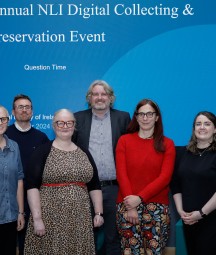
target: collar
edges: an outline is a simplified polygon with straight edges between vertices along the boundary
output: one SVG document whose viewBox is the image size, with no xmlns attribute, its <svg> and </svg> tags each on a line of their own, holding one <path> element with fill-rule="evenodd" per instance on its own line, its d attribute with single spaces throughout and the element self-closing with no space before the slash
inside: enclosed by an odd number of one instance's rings
<svg viewBox="0 0 216 255">
<path fill-rule="evenodd" d="M 14 124 L 17 129 L 22 132 L 26 132 L 30 130 L 31 129 L 31 125 L 26 129 L 22 129 L 15 120 L 15 123 Z"/>
<path fill-rule="evenodd" d="M 94 113 L 93 109 L 92 111 L 92 115 L 94 119 L 98 119 L 102 120 L 108 117 L 109 115 L 110 117 L 110 109 L 108 109 L 108 111 L 102 116 L 104 117 L 100 117 Z"/>
<path fill-rule="evenodd" d="M 5 138 L 6 142 L 6 146 L 5 147 L 6 149 L 10 149 L 12 151 L 16 150 L 15 149 L 13 145 L 13 144 L 12 140 L 9 139 L 7 135 L 4 134 L 3 137 Z"/>
</svg>

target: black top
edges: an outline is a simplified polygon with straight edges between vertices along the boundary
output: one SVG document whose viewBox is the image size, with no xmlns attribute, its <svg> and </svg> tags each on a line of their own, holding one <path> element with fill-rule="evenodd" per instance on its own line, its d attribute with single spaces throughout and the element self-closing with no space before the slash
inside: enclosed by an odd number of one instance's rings
<svg viewBox="0 0 216 255">
<path fill-rule="evenodd" d="M 38 147 L 32 155 L 28 165 L 27 168 L 27 173 L 26 177 L 27 183 L 26 185 L 28 190 L 29 189 L 35 188 L 39 189 L 41 185 L 44 168 L 46 161 L 51 149 L 53 141 L 51 141 L 47 143 Z M 86 184 L 88 189 L 88 191 L 95 190 L 100 190 L 101 188 L 97 170 L 95 163 L 90 153 L 86 150 L 82 148 L 81 148 L 86 154 L 93 168 L 93 176 L 90 182 Z"/>
<path fill-rule="evenodd" d="M 7 136 L 11 139 L 17 142 L 19 146 L 21 157 L 21 159 L 24 171 L 24 174 L 26 174 L 26 168 L 31 155 L 36 148 L 42 144 L 44 144 L 49 141 L 47 135 L 39 130 L 38 130 L 33 127 L 29 130 L 25 132 L 22 132 L 17 129 L 14 124 L 10 126 L 9 126 L 6 132 Z"/>
<path fill-rule="evenodd" d="M 182 193 L 183 209 L 188 212 L 196 210 L 200 210 L 208 201 L 213 195 L 216 191 L 216 151 L 204 151 L 202 155 L 198 154 L 194 154 L 187 150 L 186 151 L 186 147 L 176 147 L 176 161 L 175 168 L 171 184 L 171 190 L 173 195 L 177 193 Z"/>
</svg>

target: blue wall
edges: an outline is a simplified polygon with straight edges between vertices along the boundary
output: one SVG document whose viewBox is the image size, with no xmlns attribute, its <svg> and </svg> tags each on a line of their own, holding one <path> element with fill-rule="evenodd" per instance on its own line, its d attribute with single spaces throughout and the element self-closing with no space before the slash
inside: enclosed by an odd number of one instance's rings
<svg viewBox="0 0 216 255">
<path fill-rule="evenodd" d="M 0 56 L 1 84 L 0 103 L 11 112 L 14 95 L 21 93 L 26 94 L 32 98 L 34 109 L 33 125 L 47 133 L 49 137 L 53 138 L 51 123 L 54 112 L 60 108 L 68 108 L 75 112 L 86 108 L 85 96 L 87 89 L 92 81 L 96 79 L 105 79 L 114 88 L 117 99 L 114 107 L 119 109 L 129 111 L 132 116 L 136 103 L 143 98 L 151 98 L 159 104 L 162 112 L 165 134 L 174 140 L 176 145 L 183 145 L 187 143 L 190 137 L 193 118 L 198 111 L 207 110 L 216 113 L 215 97 L 216 71 L 216 17 L 215 13 L 216 5 L 215 0 L 198 1 L 194 0 L 171 1 L 165 0 L 127 1 L 81 0 L 67 1 L 45 1 L 41 2 L 33 0 L 25 3 L 13 0 L 0 2 Z M 27 38 L 25 42 L 10 42 L 5 39 L 11 34 L 18 35 L 29 34 L 30 38 L 42 33 L 51 34 L 62 34 L 66 37 L 64 42 L 41 42 L 31 41 Z M 104 15 L 95 15 L 85 18 L 81 15 L 68 15 L 68 4 L 77 5 L 83 12 L 83 7 L 109 8 L 109 12 Z M 152 15 L 117 15 L 114 10 L 119 4 L 123 5 L 126 12 L 138 7 L 151 9 L 158 7 L 159 12 Z M 86 41 L 70 42 L 70 31 L 78 31 L 82 36 L 89 34 L 105 34 L 104 41 Z M 3 15 L 6 7 L 22 8 L 23 15 Z M 39 15 L 39 6 L 50 8 L 53 3 L 52 9 L 46 14 Z M 50 70 L 27 70 L 28 65 L 30 69 L 34 66 L 49 66 Z M 54 70 L 52 65 L 65 66 L 66 70 Z M 173 7 L 177 8 L 178 17 L 171 16 Z M 161 12 L 163 7 L 167 8 L 171 11 L 170 15 Z M 31 15 L 24 15 L 24 9 L 32 9 Z M 11 124 L 14 119 L 11 115 Z M 176 217 L 174 213 L 174 223 Z"/>
<path fill-rule="evenodd" d="M 205 109 L 215 112 L 215 105 L 214 100 L 216 77 L 215 69 L 216 63 L 216 17 L 214 12 L 216 5 L 214 0 L 199 1 L 195 0 L 173 1 L 162 0 L 142 1 L 98 1 L 65 1 L 48 1 L 38 2 L 33 0 L 25 3 L 14 1 L 5 1 L 0 4 L 0 49 L 1 85 L 3 93 L 0 94 L 0 103 L 7 107 L 11 111 L 13 97 L 19 93 L 27 94 L 32 98 L 34 106 L 34 113 L 33 124 L 51 137 L 53 136 L 50 126 L 52 115 L 59 108 L 69 108 L 74 111 L 86 108 L 85 94 L 90 83 L 96 79 L 106 79 L 113 87 L 117 97 L 115 107 L 128 111 L 132 114 L 136 104 L 141 98 L 149 97 L 155 100 L 161 108 L 164 122 L 165 133 L 175 141 L 176 145 L 187 144 L 191 131 L 192 120 L 196 112 Z M 41 42 L 31 41 L 27 38 L 25 42 L 8 42 L 3 35 L 29 34 L 31 38 L 41 33 L 50 34 L 62 34 L 66 37 L 64 42 Z M 104 11 L 104 15 L 92 15 L 88 18 L 84 18 L 82 14 L 68 15 L 68 4 L 73 4 L 83 13 L 83 7 L 109 9 L 109 13 Z M 70 31 L 77 31 L 81 34 L 105 34 L 105 40 L 94 42 L 85 41 L 70 42 Z M 158 14 L 148 15 L 137 15 L 137 8 L 158 8 Z M 3 8 L 12 7 L 22 9 L 23 15 L 4 15 Z M 51 70 L 26 70 L 26 66 L 50 66 Z M 123 10 L 127 13 L 135 7 L 135 15 L 119 15 L 119 10 Z M 66 70 L 52 70 L 53 64 L 65 66 Z M 176 12 L 178 16 L 172 15 L 172 8 L 178 8 Z M 31 10 L 31 15 L 24 15 L 25 9 Z M 171 14 L 163 12 L 162 8 L 168 8 Z M 115 10 L 120 4 L 125 7 L 118 7 L 118 14 Z M 47 13 L 40 11 L 46 7 Z"/>
</svg>

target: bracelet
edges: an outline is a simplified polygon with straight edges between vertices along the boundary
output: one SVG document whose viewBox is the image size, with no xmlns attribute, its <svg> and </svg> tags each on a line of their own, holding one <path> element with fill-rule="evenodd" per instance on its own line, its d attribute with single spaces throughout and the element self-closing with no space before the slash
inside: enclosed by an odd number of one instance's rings
<svg viewBox="0 0 216 255">
<path fill-rule="evenodd" d="M 24 216 L 25 216 L 25 212 L 18 212 L 18 214 L 20 214 Z"/>
<path fill-rule="evenodd" d="M 98 215 L 103 217 L 103 213 L 99 212 L 96 212 L 95 215 Z"/>
</svg>

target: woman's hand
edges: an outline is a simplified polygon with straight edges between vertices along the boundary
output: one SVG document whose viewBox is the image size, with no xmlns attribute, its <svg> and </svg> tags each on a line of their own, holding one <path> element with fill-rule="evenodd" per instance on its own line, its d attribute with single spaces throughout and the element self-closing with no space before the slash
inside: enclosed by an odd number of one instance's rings
<svg viewBox="0 0 216 255">
<path fill-rule="evenodd" d="M 136 209 L 131 209 L 127 211 L 126 214 L 126 220 L 131 223 L 135 225 L 139 224 L 138 213 Z"/>
<path fill-rule="evenodd" d="M 192 225 L 196 223 L 201 219 L 202 219 L 202 217 L 199 212 L 200 211 L 195 211 L 191 212 L 188 213 L 186 211 L 185 213 L 181 215 L 181 217 L 184 223 L 188 225 Z"/>
<path fill-rule="evenodd" d="M 45 226 L 42 220 L 43 219 L 37 219 L 35 220 L 34 221 L 34 234 L 41 237 L 41 236 L 45 235 Z"/>
<path fill-rule="evenodd" d="M 93 220 L 94 224 L 94 227 L 100 227 L 102 224 L 103 226 L 104 220 L 103 216 L 99 215 L 95 215 L 94 218 L 94 222 Z"/>
<path fill-rule="evenodd" d="M 20 231 L 24 228 L 25 224 L 24 214 L 19 213 L 18 215 L 17 226 L 17 231 Z"/>
<path fill-rule="evenodd" d="M 141 202 L 141 200 L 139 196 L 134 195 L 130 195 L 125 197 L 123 202 L 127 210 L 130 210 L 136 208 Z"/>
</svg>

